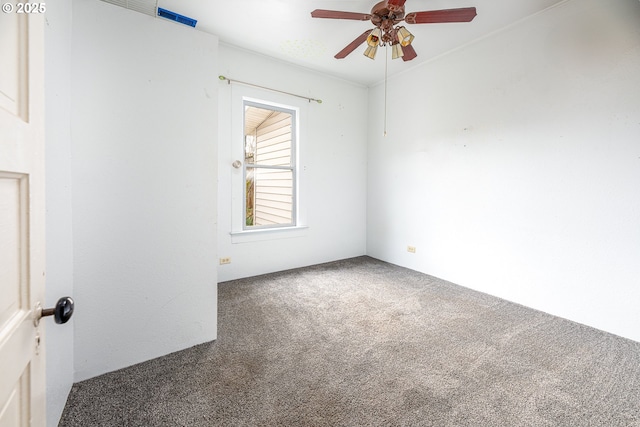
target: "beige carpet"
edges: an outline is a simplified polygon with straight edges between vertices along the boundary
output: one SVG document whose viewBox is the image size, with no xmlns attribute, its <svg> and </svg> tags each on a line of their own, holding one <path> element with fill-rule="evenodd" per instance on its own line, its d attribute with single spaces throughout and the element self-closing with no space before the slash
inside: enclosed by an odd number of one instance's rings
<svg viewBox="0 0 640 427">
<path fill-rule="evenodd" d="M 363 257 L 219 284 L 219 340 L 73 385 L 60 426 L 518 426 L 640 426 L 640 343 L 625 339 L 448 283 L 429 276 L 367 257 Z"/>
</svg>

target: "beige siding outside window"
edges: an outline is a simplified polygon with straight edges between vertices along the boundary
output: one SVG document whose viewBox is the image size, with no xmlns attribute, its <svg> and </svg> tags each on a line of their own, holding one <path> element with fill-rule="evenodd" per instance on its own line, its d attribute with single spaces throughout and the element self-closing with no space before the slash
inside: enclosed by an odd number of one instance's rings
<svg viewBox="0 0 640 427">
<path fill-rule="evenodd" d="M 282 108 L 245 101 L 244 129 L 245 154 L 244 171 L 245 193 L 244 204 L 245 220 L 244 229 L 296 226 L 295 177 L 295 111 Z"/>
</svg>

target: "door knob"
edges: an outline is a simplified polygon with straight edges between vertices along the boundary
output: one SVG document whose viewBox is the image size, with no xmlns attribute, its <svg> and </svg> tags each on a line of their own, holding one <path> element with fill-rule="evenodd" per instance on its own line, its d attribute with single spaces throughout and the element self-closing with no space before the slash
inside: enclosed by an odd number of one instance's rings
<svg viewBox="0 0 640 427">
<path fill-rule="evenodd" d="M 70 319 L 73 314 L 74 310 L 74 300 L 70 297 L 61 297 L 57 302 L 55 307 L 46 309 L 42 309 L 39 303 L 37 305 L 35 311 L 35 319 L 34 319 L 36 326 L 38 325 L 40 318 L 53 315 L 55 323 L 60 324 L 64 324 Z"/>
</svg>

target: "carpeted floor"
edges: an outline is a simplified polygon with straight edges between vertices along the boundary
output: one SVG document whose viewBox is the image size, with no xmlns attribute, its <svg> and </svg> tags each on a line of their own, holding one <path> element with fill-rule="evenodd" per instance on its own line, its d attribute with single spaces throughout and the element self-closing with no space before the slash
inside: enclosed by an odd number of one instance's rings
<svg viewBox="0 0 640 427">
<path fill-rule="evenodd" d="M 640 426 L 640 343 L 631 341 L 367 257 L 363 257 L 219 284 L 219 340 L 75 384 L 59 426 L 532 426 Z"/>
</svg>

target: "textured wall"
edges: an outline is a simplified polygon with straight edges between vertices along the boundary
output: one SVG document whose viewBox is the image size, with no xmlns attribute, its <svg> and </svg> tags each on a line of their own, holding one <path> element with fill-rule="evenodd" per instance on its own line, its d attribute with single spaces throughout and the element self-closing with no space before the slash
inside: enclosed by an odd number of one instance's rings
<svg viewBox="0 0 640 427">
<path fill-rule="evenodd" d="M 640 341 L 640 313 L 636 303 L 640 298 L 638 255 L 640 251 L 640 83 L 640 4 L 634 0 L 618 0 L 607 2 L 574 0 L 564 3 L 505 30 L 395 78 L 389 82 L 389 106 L 403 102 L 405 107 L 388 109 L 388 137 L 381 137 L 383 87 L 372 89 L 370 115 L 373 124 L 369 139 L 368 206 L 368 254 L 479 290 Z M 407 253 L 407 244 L 418 248 L 415 254 Z"/>
<path fill-rule="evenodd" d="M 72 197 L 71 172 L 71 124 L 70 97 L 72 6 L 72 0 L 61 0 L 47 5 L 45 36 L 46 143 L 46 223 L 47 231 L 46 300 L 44 304 L 48 307 L 53 307 L 59 297 L 73 295 Z M 47 425 L 57 425 L 73 381 L 73 340 L 75 319 L 60 327 L 52 321 L 45 322 L 46 332 L 47 398 Z"/>
<path fill-rule="evenodd" d="M 75 380 L 80 380 L 178 350 L 216 338 L 217 293 L 216 258 L 217 80 L 216 74 L 217 38 L 182 25 L 144 15 L 102 2 L 84 0 L 74 2 L 73 16 L 72 107 L 74 280 L 77 311 L 75 318 Z"/>
<path fill-rule="evenodd" d="M 231 264 L 219 266 L 219 281 L 250 276 L 361 255 L 365 254 L 366 240 L 366 118 L 367 89 L 305 69 L 227 46 L 220 45 L 220 73 L 230 78 L 293 93 L 322 99 L 322 105 L 292 96 L 234 84 L 220 83 L 219 102 L 220 125 L 219 150 L 219 256 L 232 258 Z M 292 232 L 264 233 L 249 236 L 229 235 L 232 231 L 241 230 L 242 208 L 242 170 L 233 168 L 230 164 L 237 159 L 242 160 L 242 96 L 298 108 L 300 117 L 298 160 L 299 176 L 300 223 L 308 228 Z"/>
</svg>

